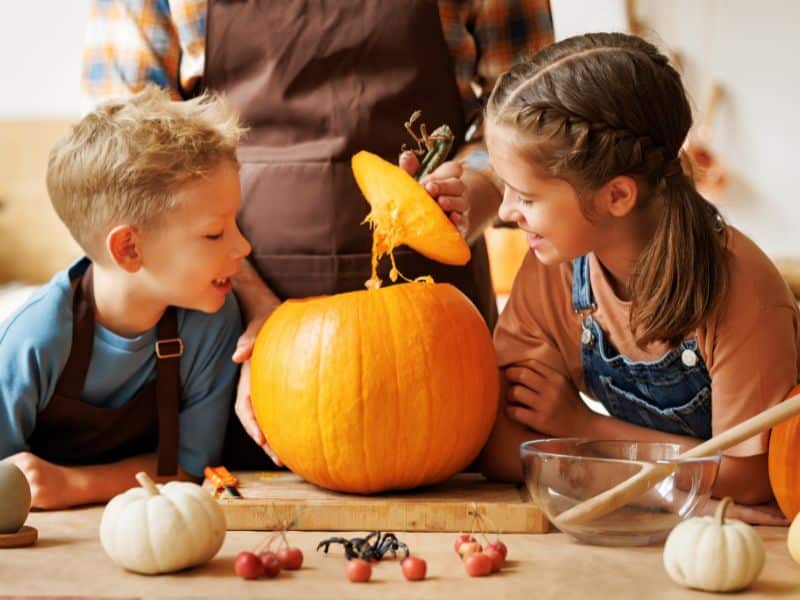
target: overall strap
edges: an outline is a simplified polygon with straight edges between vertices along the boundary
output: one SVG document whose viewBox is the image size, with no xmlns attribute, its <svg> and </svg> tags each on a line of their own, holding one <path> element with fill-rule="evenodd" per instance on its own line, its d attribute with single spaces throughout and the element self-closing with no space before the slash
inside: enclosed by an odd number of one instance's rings
<svg viewBox="0 0 800 600">
<path fill-rule="evenodd" d="M 589 268 L 589 255 L 584 255 L 573 260 L 572 306 L 576 313 L 580 314 L 586 311 L 595 311 L 597 306 L 594 299 L 591 287 Z"/>
</svg>

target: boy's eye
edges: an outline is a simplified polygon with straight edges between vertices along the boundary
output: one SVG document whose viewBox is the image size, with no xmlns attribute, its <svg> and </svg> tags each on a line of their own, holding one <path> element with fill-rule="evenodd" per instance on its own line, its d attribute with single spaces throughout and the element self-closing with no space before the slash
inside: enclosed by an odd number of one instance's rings
<svg viewBox="0 0 800 600">
<path fill-rule="evenodd" d="M 223 235 L 223 232 L 221 232 L 217 234 L 213 234 L 205 235 L 205 238 L 211 240 L 216 240 L 220 239 Z"/>
</svg>

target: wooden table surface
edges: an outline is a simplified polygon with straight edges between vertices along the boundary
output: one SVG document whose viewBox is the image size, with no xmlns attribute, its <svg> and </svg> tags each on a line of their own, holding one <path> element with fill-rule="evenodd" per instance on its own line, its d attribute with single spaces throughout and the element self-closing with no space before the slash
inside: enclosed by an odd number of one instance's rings
<svg viewBox="0 0 800 600">
<path fill-rule="evenodd" d="M 662 546 L 635 548 L 612 548 L 577 544 L 560 533 L 504 535 L 509 551 L 509 561 L 503 572 L 483 578 L 468 578 L 452 547 L 455 535 L 448 533 L 406 533 L 399 537 L 428 562 L 428 579 L 419 583 L 404 581 L 397 561 L 386 561 L 374 566 L 372 580 L 365 584 L 351 584 L 344 576 L 345 560 L 341 554 L 327 555 L 313 551 L 318 541 L 330 534 L 313 532 L 290 532 L 290 540 L 305 553 L 303 570 L 283 573 L 275 580 L 244 581 L 233 574 L 233 559 L 238 551 L 254 548 L 265 536 L 264 532 L 230 531 L 219 554 L 206 565 L 174 575 L 142 576 L 119 569 L 105 554 L 99 542 L 98 530 L 102 506 L 65 511 L 32 513 L 26 523 L 39 529 L 39 542 L 30 548 L 0 549 L 0 596 L 144 597 L 305 598 L 457 598 L 601 598 L 713 598 L 709 594 L 681 589 L 670 581 L 662 566 Z M 768 558 L 763 572 L 749 591 L 735 595 L 735 599 L 772 597 L 779 598 L 800 598 L 800 567 L 791 560 L 785 547 L 786 528 L 757 528 L 767 547 Z"/>
</svg>

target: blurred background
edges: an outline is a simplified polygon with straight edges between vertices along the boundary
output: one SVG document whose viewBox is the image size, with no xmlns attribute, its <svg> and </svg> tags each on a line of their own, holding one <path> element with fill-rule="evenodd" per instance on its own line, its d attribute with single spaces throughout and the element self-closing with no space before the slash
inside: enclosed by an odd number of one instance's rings
<svg viewBox="0 0 800 600">
<path fill-rule="evenodd" d="M 687 147 L 694 159 L 700 188 L 717 204 L 727 220 L 753 238 L 776 262 L 797 295 L 800 291 L 800 203 L 797 199 L 796 166 L 800 136 L 800 79 L 795 57 L 800 56 L 800 3 L 780 0 L 550 0 L 557 39 L 588 31 L 632 31 L 656 44 L 678 64 L 693 103 L 696 123 Z M 0 0 L 0 67 L 4 74 L 0 105 L 0 319 L 30 293 L 31 286 L 45 281 L 79 254 L 79 250 L 51 209 L 43 182 L 48 149 L 80 115 L 79 85 L 84 27 L 89 0 Z M 514 229 L 493 229 L 488 234 L 495 286 L 501 303 L 527 247 Z"/>
</svg>

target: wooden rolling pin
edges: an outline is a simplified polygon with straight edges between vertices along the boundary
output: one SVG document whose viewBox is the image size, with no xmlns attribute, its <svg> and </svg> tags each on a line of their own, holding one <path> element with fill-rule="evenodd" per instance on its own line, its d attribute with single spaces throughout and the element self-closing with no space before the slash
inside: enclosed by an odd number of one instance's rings
<svg viewBox="0 0 800 600">
<path fill-rule="evenodd" d="M 553 522 L 556 527 L 580 525 L 601 517 L 622 507 L 673 473 L 678 466 L 672 463 L 653 463 L 644 467 L 637 474 L 609 489 L 561 513 Z M 750 418 L 679 455 L 675 460 L 705 457 L 727 449 L 791 417 L 800 412 L 800 394 L 796 394 L 776 405 Z"/>
</svg>

